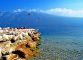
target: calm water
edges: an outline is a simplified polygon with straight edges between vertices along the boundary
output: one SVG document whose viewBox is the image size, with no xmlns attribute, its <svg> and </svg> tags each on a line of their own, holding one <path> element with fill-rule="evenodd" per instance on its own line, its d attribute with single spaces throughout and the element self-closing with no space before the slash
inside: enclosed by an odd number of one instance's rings
<svg viewBox="0 0 83 60">
<path fill-rule="evenodd" d="M 46 33 L 47 34 L 42 34 L 42 42 L 41 49 L 42 47 L 41 51 L 41 55 L 35 60 L 83 60 L 83 28 L 77 27 L 72 27 L 74 28 L 66 29 L 62 29 L 61 31 L 61 29 L 57 31 L 53 31 L 49 30 L 51 31 L 47 30 Z"/>
</svg>

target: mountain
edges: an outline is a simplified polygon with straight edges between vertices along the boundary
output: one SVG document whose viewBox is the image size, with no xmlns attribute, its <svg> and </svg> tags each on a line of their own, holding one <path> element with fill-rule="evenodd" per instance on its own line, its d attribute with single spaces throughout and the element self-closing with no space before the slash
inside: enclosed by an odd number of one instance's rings
<svg viewBox="0 0 83 60">
<path fill-rule="evenodd" d="M 57 32 L 55 33 L 60 32 L 64 30 L 70 30 L 72 28 L 79 27 L 83 27 L 83 18 L 68 17 L 58 16 L 46 14 L 38 12 L 31 12 L 24 11 L 20 12 L 0 12 L 0 26 L 3 27 L 24 27 L 31 28 L 35 28 L 39 29 L 42 33 L 46 32 L 44 33 L 48 34 L 47 30 L 48 31 L 52 31 L 49 33 L 52 33 Z"/>
</svg>

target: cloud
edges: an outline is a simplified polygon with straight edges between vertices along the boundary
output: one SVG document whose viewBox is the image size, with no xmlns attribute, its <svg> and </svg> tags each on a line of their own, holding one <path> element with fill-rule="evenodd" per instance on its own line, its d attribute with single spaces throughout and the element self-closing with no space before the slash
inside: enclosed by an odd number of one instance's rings
<svg viewBox="0 0 83 60">
<path fill-rule="evenodd" d="M 76 10 L 64 8 L 54 8 L 56 9 L 52 9 L 46 10 L 46 13 L 56 15 L 64 16 L 75 17 L 83 17 L 83 10 Z"/>
<path fill-rule="evenodd" d="M 16 9 L 16 10 L 13 11 L 15 12 L 22 12 L 24 10 L 20 9 Z"/>
<path fill-rule="evenodd" d="M 76 10 L 64 8 L 53 8 L 55 9 L 42 10 L 37 9 L 39 10 L 36 9 L 32 9 L 29 11 L 40 12 L 49 14 L 62 16 L 75 17 L 83 17 L 83 10 Z"/>
<path fill-rule="evenodd" d="M 43 10 L 41 9 L 30 9 L 26 11 L 31 12 L 33 12 L 44 13 L 48 14 L 61 16 L 74 17 L 83 17 L 83 10 L 77 10 L 64 8 L 54 8 L 52 9 Z M 25 10 L 22 9 L 18 9 L 14 10 L 14 12 L 21 12 Z"/>
<path fill-rule="evenodd" d="M 29 9 L 28 12 L 40 12 L 45 13 L 46 11 L 45 10 L 35 9 Z"/>
<path fill-rule="evenodd" d="M 32 12 L 37 12 L 39 10 L 35 9 L 30 9 L 27 11 L 31 12 L 34 11 Z"/>
</svg>

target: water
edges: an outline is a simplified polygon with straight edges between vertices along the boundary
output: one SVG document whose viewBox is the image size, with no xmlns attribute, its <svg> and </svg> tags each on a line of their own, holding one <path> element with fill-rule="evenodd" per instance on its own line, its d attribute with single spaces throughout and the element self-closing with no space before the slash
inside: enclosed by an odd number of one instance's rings
<svg viewBox="0 0 83 60">
<path fill-rule="evenodd" d="M 42 42 L 41 49 L 42 47 L 41 51 L 41 55 L 35 60 L 39 59 L 37 60 L 83 60 L 83 28 L 81 27 L 72 27 L 74 28 L 71 27 L 70 29 L 65 29 L 59 30 L 56 32 L 57 31 L 54 32 L 53 30 L 51 34 L 51 31 L 47 30 L 46 34 L 47 32 L 48 32 L 47 36 L 45 33 L 45 36 L 43 33 L 42 38 Z"/>
<path fill-rule="evenodd" d="M 39 55 L 36 59 L 35 57 L 34 60 L 83 60 L 83 18 L 75 18 L 63 17 L 50 15 L 38 13 L 31 13 L 30 17 L 29 14 L 28 16 L 26 12 L 23 12 L 19 14 L 11 13 L 11 14 L 9 13 L 5 14 L 5 15 L 0 17 L 0 27 L 24 27 L 31 28 L 35 28 L 39 29 L 39 30 L 41 33 L 41 47 L 40 45 L 41 50 L 40 57 Z"/>
<path fill-rule="evenodd" d="M 41 38 L 41 43 L 40 47 L 41 51 L 39 56 L 31 60 L 83 60 L 83 28 L 81 25 L 80 27 L 76 26 L 60 26 L 56 27 L 51 25 L 50 27 L 50 25 L 46 26 L 41 25 L 39 28 L 39 26 L 35 26 L 40 29 L 38 30 L 41 32 L 41 36 L 42 40 Z M 32 26 L 31 26 L 31 27 L 36 28 Z M 14 26 L 12 25 L 11 25 L 12 27 Z"/>
</svg>

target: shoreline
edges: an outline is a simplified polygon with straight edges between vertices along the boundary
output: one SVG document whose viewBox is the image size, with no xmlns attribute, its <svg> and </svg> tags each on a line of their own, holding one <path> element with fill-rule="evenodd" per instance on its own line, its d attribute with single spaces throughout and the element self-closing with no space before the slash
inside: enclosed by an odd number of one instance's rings
<svg viewBox="0 0 83 60">
<path fill-rule="evenodd" d="M 38 55 L 39 51 L 38 45 L 40 45 L 40 32 L 39 34 L 38 30 L 31 28 L 12 28 L 6 27 L 8 28 L 0 28 L 0 59 L 4 59 L 2 60 L 7 59 L 7 60 L 18 59 L 22 59 L 26 60 L 37 55 Z"/>
</svg>

